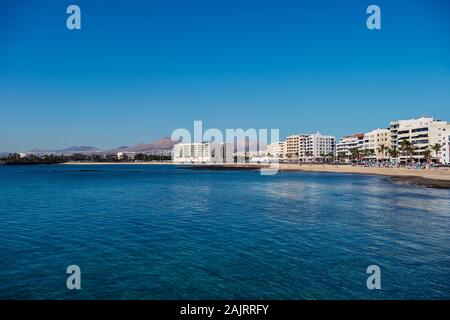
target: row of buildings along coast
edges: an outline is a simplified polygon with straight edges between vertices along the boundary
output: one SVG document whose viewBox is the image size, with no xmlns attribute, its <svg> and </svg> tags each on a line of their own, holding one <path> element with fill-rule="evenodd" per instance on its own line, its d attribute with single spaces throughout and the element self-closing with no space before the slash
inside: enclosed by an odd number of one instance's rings
<svg viewBox="0 0 450 320">
<path fill-rule="evenodd" d="M 279 161 L 284 162 L 329 162 L 338 160 L 342 162 L 361 161 L 371 161 L 375 162 L 388 161 L 401 163 L 412 162 L 433 162 L 443 164 L 450 164 L 450 122 L 438 120 L 426 117 L 416 119 L 391 121 L 389 127 L 377 129 L 363 133 L 355 133 L 344 136 L 337 141 L 333 135 L 324 135 L 318 132 L 313 134 L 296 134 L 288 136 L 285 141 L 269 143 L 264 150 L 237 152 L 232 144 L 208 142 L 196 143 L 182 143 L 175 145 L 172 156 L 174 162 L 183 163 L 206 163 L 263 162 Z"/>
</svg>

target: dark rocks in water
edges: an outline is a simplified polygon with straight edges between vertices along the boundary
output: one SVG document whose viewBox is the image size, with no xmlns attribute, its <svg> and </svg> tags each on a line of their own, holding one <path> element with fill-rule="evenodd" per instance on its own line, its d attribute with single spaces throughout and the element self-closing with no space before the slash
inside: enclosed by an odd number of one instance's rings
<svg viewBox="0 0 450 320">
<path fill-rule="evenodd" d="M 426 178 L 422 177 L 412 176 L 394 176 L 390 178 L 392 182 L 397 182 L 405 184 L 422 186 L 434 188 L 445 189 L 450 189 L 450 180 L 439 180 Z"/>
<path fill-rule="evenodd" d="M 180 167 L 185 168 L 201 170 L 253 170 L 259 170 L 265 166 L 251 165 L 220 165 L 200 164 L 191 164 L 193 165 L 186 164 L 182 164 L 184 165 L 179 165 Z"/>
</svg>

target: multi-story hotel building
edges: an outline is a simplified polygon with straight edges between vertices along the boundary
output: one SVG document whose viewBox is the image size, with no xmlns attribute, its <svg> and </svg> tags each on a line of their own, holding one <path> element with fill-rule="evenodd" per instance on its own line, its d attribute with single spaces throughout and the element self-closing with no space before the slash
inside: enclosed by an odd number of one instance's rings
<svg viewBox="0 0 450 320">
<path fill-rule="evenodd" d="M 450 164 L 450 132 L 447 132 L 444 137 L 444 144 L 443 148 L 444 148 L 443 154 L 444 164 Z"/>
<path fill-rule="evenodd" d="M 278 159 L 282 158 L 284 153 L 284 147 L 285 143 L 283 142 L 274 142 L 267 145 L 266 153 L 268 157 Z"/>
<path fill-rule="evenodd" d="M 312 159 L 322 158 L 331 155 L 334 157 L 336 153 L 336 137 L 329 135 L 322 135 L 318 132 L 314 134 L 309 134 L 303 135 L 303 138 L 301 144 L 300 156 L 304 162 Z"/>
<path fill-rule="evenodd" d="M 354 134 L 342 137 L 336 147 L 336 151 L 338 155 L 340 154 L 344 154 L 348 157 L 352 156 L 350 150 L 354 148 L 362 149 L 364 145 L 364 138 L 365 134 L 363 133 L 356 133 Z"/>
<path fill-rule="evenodd" d="M 288 136 L 284 144 L 284 157 L 288 159 L 305 162 L 314 159 L 322 158 L 331 154 L 335 155 L 336 149 L 336 137 L 328 135 L 323 135 L 318 132 L 314 134 L 300 134 Z"/>
<path fill-rule="evenodd" d="M 363 139 L 364 141 L 362 146 L 360 149 L 361 151 L 366 150 L 374 150 L 373 156 L 366 157 L 367 159 L 382 160 L 388 159 L 388 150 L 391 146 L 391 133 L 389 129 L 376 129 L 369 132 L 365 133 Z M 384 145 L 383 151 L 381 150 Z"/>
<path fill-rule="evenodd" d="M 233 162 L 232 148 L 231 144 L 223 143 L 205 142 L 200 143 L 180 143 L 175 145 L 173 149 L 172 158 L 174 162 L 179 163 L 229 163 Z"/>
<path fill-rule="evenodd" d="M 287 137 L 285 142 L 284 149 L 284 157 L 288 159 L 298 159 L 300 155 L 300 145 L 301 135 L 297 134 L 299 135 L 292 135 Z"/>
<path fill-rule="evenodd" d="M 437 155 L 437 161 L 441 163 L 449 163 L 449 155 L 448 138 L 450 131 L 450 125 L 448 121 L 435 120 L 429 117 L 424 117 L 416 119 L 392 121 L 390 124 L 391 138 L 391 147 L 400 150 L 401 142 L 405 140 L 409 141 L 415 149 L 411 158 L 415 161 L 425 161 L 423 152 L 435 144 L 439 144 L 442 146 Z M 398 157 L 401 162 L 407 161 L 410 157 L 410 155 L 402 154 Z M 432 157 L 436 159 L 435 152 L 432 152 Z"/>
</svg>

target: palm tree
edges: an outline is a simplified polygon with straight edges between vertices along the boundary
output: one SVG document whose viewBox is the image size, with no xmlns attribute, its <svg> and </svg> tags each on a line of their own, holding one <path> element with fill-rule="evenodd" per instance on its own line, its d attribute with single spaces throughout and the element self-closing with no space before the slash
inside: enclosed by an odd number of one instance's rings
<svg viewBox="0 0 450 320">
<path fill-rule="evenodd" d="M 435 143 L 435 144 L 431 146 L 431 148 L 435 153 L 436 163 L 439 163 L 438 154 L 438 153 L 442 147 L 442 145 L 438 143 Z"/>
<path fill-rule="evenodd" d="M 325 162 L 326 158 L 325 160 L 325 154 L 324 153 L 320 153 L 319 156 L 318 161 L 323 162 Z"/>
<path fill-rule="evenodd" d="M 403 155 L 408 156 L 409 156 L 411 164 L 413 162 L 413 158 L 414 152 L 417 148 L 408 140 L 402 140 L 400 144 L 400 149 Z"/>
<path fill-rule="evenodd" d="M 355 148 L 352 148 L 349 150 L 351 154 L 352 160 L 358 159 L 360 155 L 360 150 L 358 148 L 354 147 Z"/>
<path fill-rule="evenodd" d="M 346 152 L 338 152 L 337 157 L 340 162 L 341 160 L 346 158 L 347 157 Z"/>
<path fill-rule="evenodd" d="M 313 152 L 311 151 L 306 151 L 305 154 L 305 156 L 309 158 L 313 156 Z"/>
<path fill-rule="evenodd" d="M 381 158 L 384 160 L 386 152 L 388 148 L 385 144 L 381 144 L 377 149 L 378 152 L 381 153 Z"/>
<path fill-rule="evenodd" d="M 369 152 L 369 156 L 372 158 L 373 157 L 377 155 L 376 154 L 374 149 L 370 149 Z M 376 161 L 376 156 L 375 158 Z"/>
<path fill-rule="evenodd" d="M 364 149 L 362 153 L 365 159 L 369 158 L 372 154 L 372 150 L 370 149 Z"/>
<path fill-rule="evenodd" d="M 332 161 L 333 163 L 335 156 L 333 152 L 330 152 L 326 154 L 326 157 L 329 159 L 331 159 L 331 163 Z"/>
<path fill-rule="evenodd" d="M 339 153 L 338 151 L 337 157 L 340 162 L 341 160 L 346 158 L 347 156 L 347 154 L 345 152 L 341 151 Z"/>
<path fill-rule="evenodd" d="M 396 162 L 397 160 L 397 159 L 400 153 L 399 152 L 396 148 L 397 147 L 392 147 L 394 148 L 388 148 L 387 153 L 388 153 L 390 157 L 395 159 Z"/>
<path fill-rule="evenodd" d="M 431 151 L 428 147 L 423 151 L 423 155 L 427 163 L 431 162 L 430 161 Z"/>
</svg>

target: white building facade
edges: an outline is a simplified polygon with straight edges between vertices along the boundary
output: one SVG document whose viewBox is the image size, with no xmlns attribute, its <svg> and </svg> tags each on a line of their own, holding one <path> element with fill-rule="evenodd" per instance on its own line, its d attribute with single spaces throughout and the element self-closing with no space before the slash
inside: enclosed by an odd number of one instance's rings
<svg viewBox="0 0 450 320">
<path fill-rule="evenodd" d="M 173 162 L 178 163 L 211 163 L 215 164 L 226 163 L 233 163 L 233 151 L 230 144 L 225 143 L 203 142 L 201 143 L 180 143 L 175 145 L 173 149 L 172 156 Z"/>
<path fill-rule="evenodd" d="M 425 161 L 425 158 L 423 154 L 425 150 L 429 149 L 436 144 L 442 145 L 436 156 L 435 151 L 432 151 L 432 157 L 436 162 L 444 164 L 449 164 L 449 148 L 448 143 L 450 131 L 450 123 L 446 121 L 436 120 L 429 117 L 423 117 L 416 119 L 392 121 L 390 124 L 391 138 L 391 147 L 401 151 L 402 141 L 407 140 L 414 146 L 414 151 L 412 157 L 403 153 L 399 157 L 400 162 L 407 162 L 411 157 L 413 161 Z"/>
<path fill-rule="evenodd" d="M 309 134 L 303 135 L 303 138 L 301 144 L 300 156 L 303 161 L 309 161 L 312 159 L 318 159 L 336 155 L 336 137 L 329 135 L 322 135 L 318 132 L 314 134 Z"/>
<path fill-rule="evenodd" d="M 361 151 L 368 150 L 373 150 L 373 155 L 365 158 L 373 160 L 386 160 L 389 158 L 388 151 L 391 146 L 391 133 L 389 129 L 376 129 L 371 131 L 364 134 L 363 140 L 363 144 L 360 148 Z"/>
<path fill-rule="evenodd" d="M 283 142 L 274 142 L 267 145 L 266 153 L 269 158 L 277 159 L 281 159 L 283 157 L 284 151 L 285 146 L 284 148 L 285 143 Z"/>
<path fill-rule="evenodd" d="M 351 154 L 350 150 L 356 148 L 360 150 L 364 147 L 364 138 L 365 134 L 361 133 L 356 133 L 354 134 L 342 137 L 337 144 L 336 149 L 337 155 L 343 154 L 344 155 L 348 158 L 352 155 Z"/>
<path fill-rule="evenodd" d="M 314 134 L 300 134 L 288 136 L 283 146 L 284 153 L 282 154 L 284 159 L 306 162 L 331 156 L 335 157 L 336 151 L 336 137 L 329 135 L 323 135 L 318 132 Z"/>
</svg>

